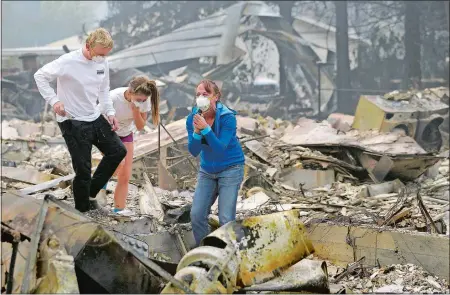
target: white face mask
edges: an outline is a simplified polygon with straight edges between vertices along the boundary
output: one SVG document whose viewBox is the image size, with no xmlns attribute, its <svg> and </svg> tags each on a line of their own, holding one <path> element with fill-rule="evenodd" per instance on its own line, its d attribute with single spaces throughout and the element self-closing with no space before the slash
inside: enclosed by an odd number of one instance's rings
<svg viewBox="0 0 450 295">
<path fill-rule="evenodd" d="M 208 110 L 210 106 L 210 99 L 209 101 L 208 97 L 202 96 L 198 96 L 196 99 L 196 104 L 199 109 L 203 112 L 209 111 Z"/>
<path fill-rule="evenodd" d="M 145 104 L 145 102 L 143 102 L 133 101 L 134 105 L 141 110 L 144 110 Z"/>
<path fill-rule="evenodd" d="M 97 63 L 101 63 L 104 62 L 105 58 L 106 57 L 100 56 L 95 56 L 91 58 L 93 59 L 92 60 Z"/>
</svg>

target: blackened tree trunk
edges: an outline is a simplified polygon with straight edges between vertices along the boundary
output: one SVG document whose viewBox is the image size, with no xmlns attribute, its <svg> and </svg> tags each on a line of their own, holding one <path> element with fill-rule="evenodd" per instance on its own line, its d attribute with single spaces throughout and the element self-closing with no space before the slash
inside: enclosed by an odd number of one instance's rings
<svg viewBox="0 0 450 295">
<path fill-rule="evenodd" d="M 444 5 L 446 13 L 447 19 L 447 27 L 450 28 L 450 20 L 449 13 L 450 15 L 449 8 L 449 1 L 444 1 Z"/>
<path fill-rule="evenodd" d="M 404 42 L 405 50 L 405 56 L 404 60 L 405 64 L 405 78 L 403 87 L 419 89 L 422 87 L 421 82 L 421 68 L 420 64 L 421 58 L 421 41 L 420 32 L 421 28 L 420 19 L 420 11 L 419 7 L 420 3 L 417 1 L 405 1 L 405 18 L 404 22 L 405 28 Z"/>
<path fill-rule="evenodd" d="M 278 1 L 280 2 L 276 2 L 279 6 L 281 16 L 283 17 L 286 22 L 290 25 L 292 25 L 293 21 L 292 14 L 292 10 L 294 3 L 294 1 Z M 289 87 L 285 71 L 286 59 L 286 57 L 283 57 L 280 52 L 280 95 L 284 96 L 287 95 L 288 91 L 288 87 Z"/>
<path fill-rule="evenodd" d="M 347 1 L 335 1 L 336 13 L 336 48 L 337 70 L 336 85 L 338 89 L 337 94 L 337 104 L 339 109 L 341 109 L 345 106 L 351 107 L 352 103 L 350 101 L 352 94 L 351 92 L 342 90 L 343 89 L 350 89 L 350 72 L 349 57 L 348 34 L 348 22 L 347 5 Z M 341 110 L 345 112 L 350 110 Z"/>
<path fill-rule="evenodd" d="M 278 1 L 280 2 L 276 2 L 279 6 L 281 16 L 282 16 L 291 26 L 293 21 L 292 14 L 292 9 L 294 5 L 295 1 Z"/>
</svg>

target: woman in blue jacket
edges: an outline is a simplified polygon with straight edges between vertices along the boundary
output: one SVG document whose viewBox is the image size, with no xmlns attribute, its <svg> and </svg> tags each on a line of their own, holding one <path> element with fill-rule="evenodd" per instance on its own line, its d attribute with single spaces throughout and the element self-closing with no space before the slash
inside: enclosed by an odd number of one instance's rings
<svg viewBox="0 0 450 295">
<path fill-rule="evenodd" d="M 219 196 L 219 219 L 220 225 L 235 220 L 236 212 L 236 204 L 239 190 L 243 179 L 245 158 L 236 133 L 237 125 L 236 112 L 228 108 L 220 102 L 221 93 L 218 87 L 213 81 L 203 79 L 197 87 L 196 92 L 196 104 L 186 121 L 186 127 L 188 134 L 188 150 L 195 157 L 200 154 L 200 166 L 191 213 L 191 219 L 193 231 L 197 246 L 205 236 L 209 234 L 208 217 L 212 205 Z"/>
</svg>

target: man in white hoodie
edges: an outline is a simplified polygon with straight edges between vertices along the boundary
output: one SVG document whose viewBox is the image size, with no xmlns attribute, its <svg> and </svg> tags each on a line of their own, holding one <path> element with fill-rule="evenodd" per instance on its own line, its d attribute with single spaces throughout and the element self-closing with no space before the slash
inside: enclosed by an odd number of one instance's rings
<svg viewBox="0 0 450 295">
<path fill-rule="evenodd" d="M 37 71 L 34 76 L 38 88 L 42 96 L 53 108 L 56 114 L 56 118 L 66 143 L 72 159 L 72 164 L 76 175 L 73 182 L 73 190 L 75 202 L 75 208 L 82 212 L 101 208 L 95 198 L 100 189 L 105 185 L 126 155 L 126 149 L 115 132 L 118 128 L 118 122 L 115 116 L 115 110 L 109 95 L 109 68 L 105 57 L 111 50 L 113 46 L 113 41 L 109 33 L 104 28 L 99 28 L 89 35 L 83 48 L 63 55 L 57 59 L 47 64 Z M 104 155 L 104 156 L 91 179 L 91 159 L 92 145 L 96 146 Z M 50 85 L 50 81 L 57 80 L 57 94 Z M 97 100 L 99 101 L 101 108 L 96 108 Z"/>
</svg>

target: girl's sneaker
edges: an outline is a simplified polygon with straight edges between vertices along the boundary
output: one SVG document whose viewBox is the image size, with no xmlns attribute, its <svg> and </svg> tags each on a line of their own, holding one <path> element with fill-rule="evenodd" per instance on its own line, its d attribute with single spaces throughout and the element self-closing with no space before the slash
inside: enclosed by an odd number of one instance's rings
<svg viewBox="0 0 450 295">
<path fill-rule="evenodd" d="M 115 214 L 123 216 L 131 216 L 135 215 L 135 213 L 125 208 L 126 209 L 113 209 L 113 214 Z"/>
</svg>

